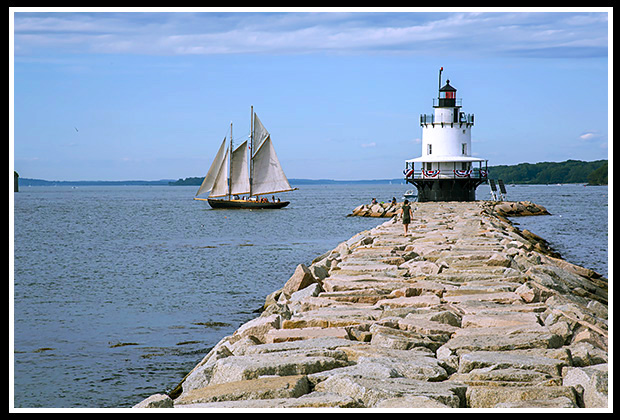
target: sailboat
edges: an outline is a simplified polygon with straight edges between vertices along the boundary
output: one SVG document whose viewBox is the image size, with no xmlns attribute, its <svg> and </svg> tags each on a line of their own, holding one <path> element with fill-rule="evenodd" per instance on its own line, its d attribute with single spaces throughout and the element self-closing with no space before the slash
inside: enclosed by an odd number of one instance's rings
<svg viewBox="0 0 620 420">
<path fill-rule="evenodd" d="M 212 208 L 276 209 L 285 207 L 291 202 L 287 201 L 270 201 L 260 198 L 261 195 L 274 194 L 298 189 L 291 187 L 278 159 L 269 133 L 251 107 L 251 118 L 250 143 L 246 140 L 233 150 L 232 123 L 231 124 L 229 146 L 225 137 L 203 181 L 194 198 L 196 200 L 207 201 Z M 198 197 L 209 192 L 207 198 Z M 246 194 L 249 198 L 236 198 Z"/>
</svg>

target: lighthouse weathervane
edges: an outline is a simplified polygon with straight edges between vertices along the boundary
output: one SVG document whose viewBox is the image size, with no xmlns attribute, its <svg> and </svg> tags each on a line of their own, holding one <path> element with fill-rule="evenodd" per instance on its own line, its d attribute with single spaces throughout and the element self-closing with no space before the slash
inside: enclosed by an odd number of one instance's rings
<svg viewBox="0 0 620 420">
<path fill-rule="evenodd" d="M 433 99 L 434 114 L 420 114 L 420 125 L 422 129 L 422 157 L 406 160 L 405 181 L 416 186 L 418 190 L 418 201 L 422 202 L 435 201 L 474 201 L 477 186 L 487 181 L 488 169 L 488 160 L 471 156 L 471 129 L 474 124 L 474 115 L 461 112 L 462 100 L 456 97 L 456 89 L 450 85 L 450 80 L 442 87 L 441 77 L 443 70 L 442 66 L 439 72 L 439 86 L 438 97 Z"/>
</svg>

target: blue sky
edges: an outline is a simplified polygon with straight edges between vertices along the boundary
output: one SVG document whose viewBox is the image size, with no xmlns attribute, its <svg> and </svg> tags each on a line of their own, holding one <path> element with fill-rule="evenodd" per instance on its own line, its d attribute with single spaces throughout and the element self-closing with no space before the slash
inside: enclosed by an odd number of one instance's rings
<svg viewBox="0 0 620 420">
<path fill-rule="evenodd" d="M 335 12 L 326 10 L 222 12 L 206 9 L 174 11 L 143 11 L 71 9 L 65 12 L 14 8 L 13 39 L 13 165 L 22 177 L 55 180 L 141 180 L 173 179 L 204 175 L 232 120 L 237 145 L 248 135 L 251 104 L 269 131 L 288 178 L 380 179 L 401 177 L 405 159 L 421 156 L 419 114 L 432 112 L 432 99 L 437 96 L 438 69 L 444 67 L 443 78 L 456 87 L 465 112 L 475 114 L 476 124 L 472 130 L 473 154 L 489 160 L 489 165 L 574 159 L 589 160 L 608 159 L 608 102 L 611 98 L 608 19 L 613 9 L 547 9 L 543 12 L 505 9 L 421 12 L 414 8 L 395 11 L 357 9 Z"/>
</svg>

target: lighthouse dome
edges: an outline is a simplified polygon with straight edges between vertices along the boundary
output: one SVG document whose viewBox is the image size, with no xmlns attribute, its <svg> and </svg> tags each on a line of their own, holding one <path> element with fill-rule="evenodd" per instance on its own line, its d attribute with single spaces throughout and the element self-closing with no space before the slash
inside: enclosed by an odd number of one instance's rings
<svg viewBox="0 0 620 420">
<path fill-rule="evenodd" d="M 450 82 L 449 78 L 446 82 L 446 84 L 438 91 L 443 92 L 456 92 L 456 90 L 452 85 L 451 87 Z"/>
</svg>

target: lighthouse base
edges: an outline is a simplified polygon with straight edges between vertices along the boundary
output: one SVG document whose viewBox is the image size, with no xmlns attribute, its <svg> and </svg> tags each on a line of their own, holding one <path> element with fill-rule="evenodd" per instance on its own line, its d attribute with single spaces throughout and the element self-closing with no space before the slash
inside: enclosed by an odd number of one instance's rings
<svg viewBox="0 0 620 420">
<path fill-rule="evenodd" d="M 464 179 L 455 178 L 451 179 L 407 179 L 407 182 L 414 184 L 417 188 L 418 192 L 418 202 L 458 201 L 475 201 L 475 193 L 477 186 L 486 181 L 485 179 L 476 179 L 466 178 Z"/>
</svg>

